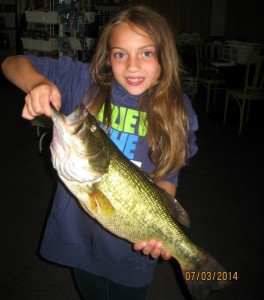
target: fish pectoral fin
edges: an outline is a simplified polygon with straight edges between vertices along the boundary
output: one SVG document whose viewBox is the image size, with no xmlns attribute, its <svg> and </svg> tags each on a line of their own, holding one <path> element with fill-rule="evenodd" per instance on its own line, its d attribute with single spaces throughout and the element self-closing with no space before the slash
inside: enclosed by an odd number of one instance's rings
<svg viewBox="0 0 264 300">
<path fill-rule="evenodd" d="M 115 209 L 107 197 L 99 190 L 95 187 L 93 188 L 92 197 L 90 192 L 90 201 L 92 210 L 97 213 L 100 211 L 101 213 L 102 214 L 106 216 L 110 216 L 114 214 L 116 210 Z"/>
<path fill-rule="evenodd" d="M 97 205 L 95 201 L 93 193 L 89 192 L 88 193 L 88 197 L 84 199 L 86 200 L 79 201 L 79 202 L 81 206 L 87 214 L 88 213 L 91 217 L 95 218 L 96 209 Z"/>
<path fill-rule="evenodd" d="M 187 212 L 176 199 L 169 194 L 164 190 L 165 196 L 166 196 L 164 201 L 172 218 L 183 225 L 189 228 L 190 226 L 190 220 L 189 216 Z"/>
<path fill-rule="evenodd" d="M 97 211 L 97 203 L 95 199 L 94 193 L 93 192 L 89 192 L 88 195 L 90 206 L 91 213 L 94 215 Z"/>
</svg>

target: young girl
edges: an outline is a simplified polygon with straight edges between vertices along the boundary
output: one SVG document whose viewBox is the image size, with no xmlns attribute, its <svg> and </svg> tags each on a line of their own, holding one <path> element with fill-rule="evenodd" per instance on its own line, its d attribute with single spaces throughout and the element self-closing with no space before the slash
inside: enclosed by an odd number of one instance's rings
<svg viewBox="0 0 264 300">
<path fill-rule="evenodd" d="M 186 159 L 194 154 L 197 150 L 194 133 L 197 128 L 197 119 L 189 101 L 182 93 L 180 76 L 179 61 L 172 34 L 166 21 L 160 15 L 145 7 L 137 6 L 121 11 L 111 20 L 102 33 L 91 65 L 72 61 L 68 56 L 57 60 L 45 57 L 41 58 L 33 56 L 18 56 L 7 58 L 2 65 L 3 72 L 10 81 L 23 90 L 26 94 L 22 116 L 30 120 L 39 115 L 44 114 L 50 117 L 50 103 L 52 103 L 65 114 L 69 114 L 82 100 L 86 102 L 90 110 L 104 126 L 110 128 L 109 136 L 126 156 L 148 173 L 158 185 L 174 196 L 176 192 L 178 174 Z M 155 265 L 159 256 L 169 260 L 170 252 L 164 252 L 160 242 L 153 240 L 132 245 L 128 242 L 113 235 L 101 227 L 98 223 L 82 210 L 63 185 L 59 183 L 41 247 L 41 255 L 51 261 L 72 267 L 76 282 L 83 299 L 95 300 L 106 299 L 122 300 L 131 299 L 145 299 L 148 286 L 151 282 Z"/>
</svg>

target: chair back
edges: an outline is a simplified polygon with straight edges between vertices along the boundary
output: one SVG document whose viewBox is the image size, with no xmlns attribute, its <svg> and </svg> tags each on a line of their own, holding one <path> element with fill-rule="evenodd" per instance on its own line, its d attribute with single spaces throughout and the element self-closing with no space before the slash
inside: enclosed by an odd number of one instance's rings
<svg viewBox="0 0 264 300">
<path fill-rule="evenodd" d="M 260 55 L 255 53 L 252 53 L 249 57 L 248 63 L 247 63 L 245 79 L 244 91 L 245 95 L 248 92 L 255 92 L 264 93 L 264 55 Z"/>
<path fill-rule="evenodd" d="M 218 52 L 218 46 L 216 43 L 212 42 L 199 42 L 198 44 L 199 62 L 200 66 L 199 67 L 200 71 L 210 71 L 214 70 L 214 69 L 211 64 L 213 60 L 214 61 L 217 60 L 218 55 L 217 50 Z"/>
</svg>

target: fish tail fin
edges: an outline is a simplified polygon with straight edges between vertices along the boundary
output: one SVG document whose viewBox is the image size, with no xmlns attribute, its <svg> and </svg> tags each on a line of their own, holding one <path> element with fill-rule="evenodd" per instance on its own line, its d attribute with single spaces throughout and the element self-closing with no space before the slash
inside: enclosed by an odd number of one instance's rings
<svg viewBox="0 0 264 300">
<path fill-rule="evenodd" d="M 182 271 L 184 278 L 184 280 L 191 295 L 194 300 L 200 300 L 207 299 L 207 297 L 211 292 L 216 291 L 225 287 L 229 286 L 231 283 L 230 273 L 226 272 L 224 268 L 209 254 L 203 251 L 202 255 L 201 264 L 199 264 L 199 267 L 193 268 L 186 268 L 182 267 Z"/>
</svg>

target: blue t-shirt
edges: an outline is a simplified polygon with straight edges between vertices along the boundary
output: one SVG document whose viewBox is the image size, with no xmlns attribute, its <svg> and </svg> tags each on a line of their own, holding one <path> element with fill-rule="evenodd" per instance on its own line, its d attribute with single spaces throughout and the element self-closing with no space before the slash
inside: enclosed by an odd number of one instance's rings
<svg viewBox="0 0 264 300">
<path fill-rule="evenodd" d="M 108 278 L 117 283 L 134 287 L 145 285 L 151 282 L 156 262 L 157 261 L 134 250 L 131 243 L 117 237 L 106 230 L 95 220 L 82 210 L 76 199 L 67 191 L 63 185 L 59 182 L 56 192 L 52 209 L 46 227 L 40 251 L 42 256 L 49 260 L 60 264 L 82 269 L 97 275 Z M 146 130 L 144 126 L 144 113 L 138 111 L 139 96 L 129 95 L 117 82 L 112 83 L 112 127 L 110 133 L 110 137 L 122 152 L 131 160 L 146 172 L 152 171 L 154 167 L 148 157 L 148 146 L 146 140 Z M 33 56 L 28 56 L 37 70 L 58 86 L 62 96 L 62 103 L 61 112 L 67 115 L 81 102 L 92 82 L 90 71 L 90 65 L 81 62 L 77 62 L 66 56 L 58 60 L 45 57 L 41 58 Z M 198 127 L 197 117 L 188 98 L 184 96 L 184 101 L 189 118 L 190 127 L 189 138 L 189 157 L 197 152 L 195 133 Z M 177 186 L 178 174 L 165 178 Z M 99 114 L 98 118 L 100 122 L 101 115 Z"/>
</svg>

